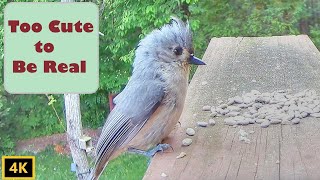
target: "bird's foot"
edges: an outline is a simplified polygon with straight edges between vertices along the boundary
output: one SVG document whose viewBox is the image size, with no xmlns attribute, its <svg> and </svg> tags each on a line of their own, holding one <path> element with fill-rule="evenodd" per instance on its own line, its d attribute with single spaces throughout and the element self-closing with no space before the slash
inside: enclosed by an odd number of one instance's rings
<svg viewBox="0 0 320 180">
<path fill-rule="evenodd" d="M 172 146 L 169 144 L 158 144 L 157 146 L 147 151 L 148 155 L 151 157 L 152 157 L 158 152 L 162 152 L 162 153 L 166 150 L 170 148 L 173 150 Z"/>
<path fill-rule="evenodd" d="M 145 151 L 133 148 L 129 148 L 128 151 L 134 153 L 140 154 L 151 158 L 152 157 L 158 152 L 163 152 L 168 149 L 171 148 L 173 151 L 173 147 L 172 149 L 171 145 L 167 144 L 158 144 L 157 146 L 147 151 Z"/>
</svg>

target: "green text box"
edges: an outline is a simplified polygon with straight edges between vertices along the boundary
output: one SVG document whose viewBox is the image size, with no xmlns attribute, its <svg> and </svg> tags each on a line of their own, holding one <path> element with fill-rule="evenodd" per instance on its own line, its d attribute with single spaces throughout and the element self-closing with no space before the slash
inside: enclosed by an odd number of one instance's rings
<svg viewBox="0 0 320 180">
<path fill-rule="evenodd" d="M 11 3 L 6 6 L 4 13 L 4 54 L 4 82 L 5 88 L 9 93 L 20 94 L 32 94 L 53 93 L 57 94 L 68 93 L 93 93 L 98 89 L 99 83 L 99 22 L 98 7 L 92 3 Z M 27 71 L 24 72 L 14 71 L 13 65 L 16 60 L 24 61 L 26 64 L 33 63 L 37 66 L 36 72 L 31 73 Z M 36 51 L 35 44 L 41 40 L 43 50 L 45 43 L 50 43 L 54 45 L 54 51 L 48 53 L 42 50 L 42 54 Z M 73 23 L 72 32 L 62 32 L 62 23 Z M 40 23 L 42 27 L 41 31 L 37 33 L 32 31 L 32 24 Z M 9 26 L 9 21 L 19 20 L 19 25 L 15 27 L 17 32 L 11 32 L 14 25 Z M 60 23 L 52 24 L 52 30 L 59 28 L 60 32 L 54 33 L 49 28 L 49 23 L 57 19 Z M 83 60 L 81 72 L 77 73 L 77 67 Z M 49 73 L 44 72 L 44 64 L 47 64 L 47 68 L 49 67 Z M 31 26 L 29 32 L 22 32 L 28 29 L 27 25 L 21 23 L 27 23 Z M 65 63 L 69 67 L 64 67 L 64 65 L 60 65 L 60 73 L 58 64 Z M 75 25 L 79 20 L 81 25 L 78 23 L 77 30 Z M 17 66 L 19 70 L 23 70 L 22 66 Z M 58 73 L 51 73 L 55 68 Z M 73 67 L 73 72 L 69 72 L 71 67 Z M 50 63 L 47 61 L 53 61 L 57 64 Z M 80 30 L 81 28 L 82 32 L 75 32 Z M 86 28 L 83 25 L 87 23 Z M 91 29 L 89 23 L 93 26 Z"/>
</svg>

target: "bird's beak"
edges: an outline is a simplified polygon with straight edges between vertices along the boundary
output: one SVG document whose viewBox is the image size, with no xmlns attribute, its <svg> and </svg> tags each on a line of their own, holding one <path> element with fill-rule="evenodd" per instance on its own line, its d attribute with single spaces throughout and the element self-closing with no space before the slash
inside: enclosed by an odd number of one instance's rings
<svg viewBox="0 0 320 180">
<path fill-rule="evenodd" d="M 190 56 L 189 64 L 200 65 L 206 65 L 202 60 L 196 57 L 192 54 Z"/>
</svg>

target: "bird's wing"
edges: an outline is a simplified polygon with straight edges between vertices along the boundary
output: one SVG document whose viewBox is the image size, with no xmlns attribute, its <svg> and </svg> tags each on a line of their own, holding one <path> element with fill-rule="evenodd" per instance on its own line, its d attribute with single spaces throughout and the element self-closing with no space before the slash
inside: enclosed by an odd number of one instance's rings
<svg viewBox="0 0 320 180">
<path fill-rule="evenodd" d="M 122 144 L 131 140 L 143 126 L 156 109 L 158 108 L 164 95 L 164 90 L 162 86 L 154 81 L 145 81 L 143 82 L 135 83 L 129 82 L 125 89 L 115 98 L 115 107 L 110 113 L 104 126 L 97 145 L 96 152 L 96 158 L 95 171 L 96 177 L 100 175 L 109 159 L 112 155 Z"/>
</svg>

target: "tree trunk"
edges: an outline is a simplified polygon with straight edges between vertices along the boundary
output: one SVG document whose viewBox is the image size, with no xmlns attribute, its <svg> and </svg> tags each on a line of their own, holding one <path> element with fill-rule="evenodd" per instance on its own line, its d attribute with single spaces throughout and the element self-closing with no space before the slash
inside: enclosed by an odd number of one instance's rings
<svg viewBox="0 0 320 180">
<path fill-rule="evenodd" d="M 65 94 L 64 97 L 66 113 L 67 128 L 68 140 L 72 156 L 73 161 L 76 165 L 76 171 L 78 179 L 79 180 L 86 180 L 89 175 L 89 166 L 87 158 L 87 155 L 85 150 L 80 149 L 79 144 L 79 138 L 83 135 L 82 132 L 81 114 L 80 109 L 80 98 L 79 94 Z"/>
<path fill-rule="evenodd" d="M 90 170 L 88 161 L 86 151 L 82 149 L 80 149 L 79 144 L 79 138 L 83 135 L 82 130 L 81 114 L 80 107 L 80 98 L 79 94 L 64 94 L 65 108 L 66 112 L 67 130 L 68 140 L 72 156 L 73 161 L 76 165 L 76 172 L 78 180 L 85 180 L 89 177 L 90 173 Z M 74 0 L 61 0 L 61 2 L 74 2 Z"/>
</svg>

